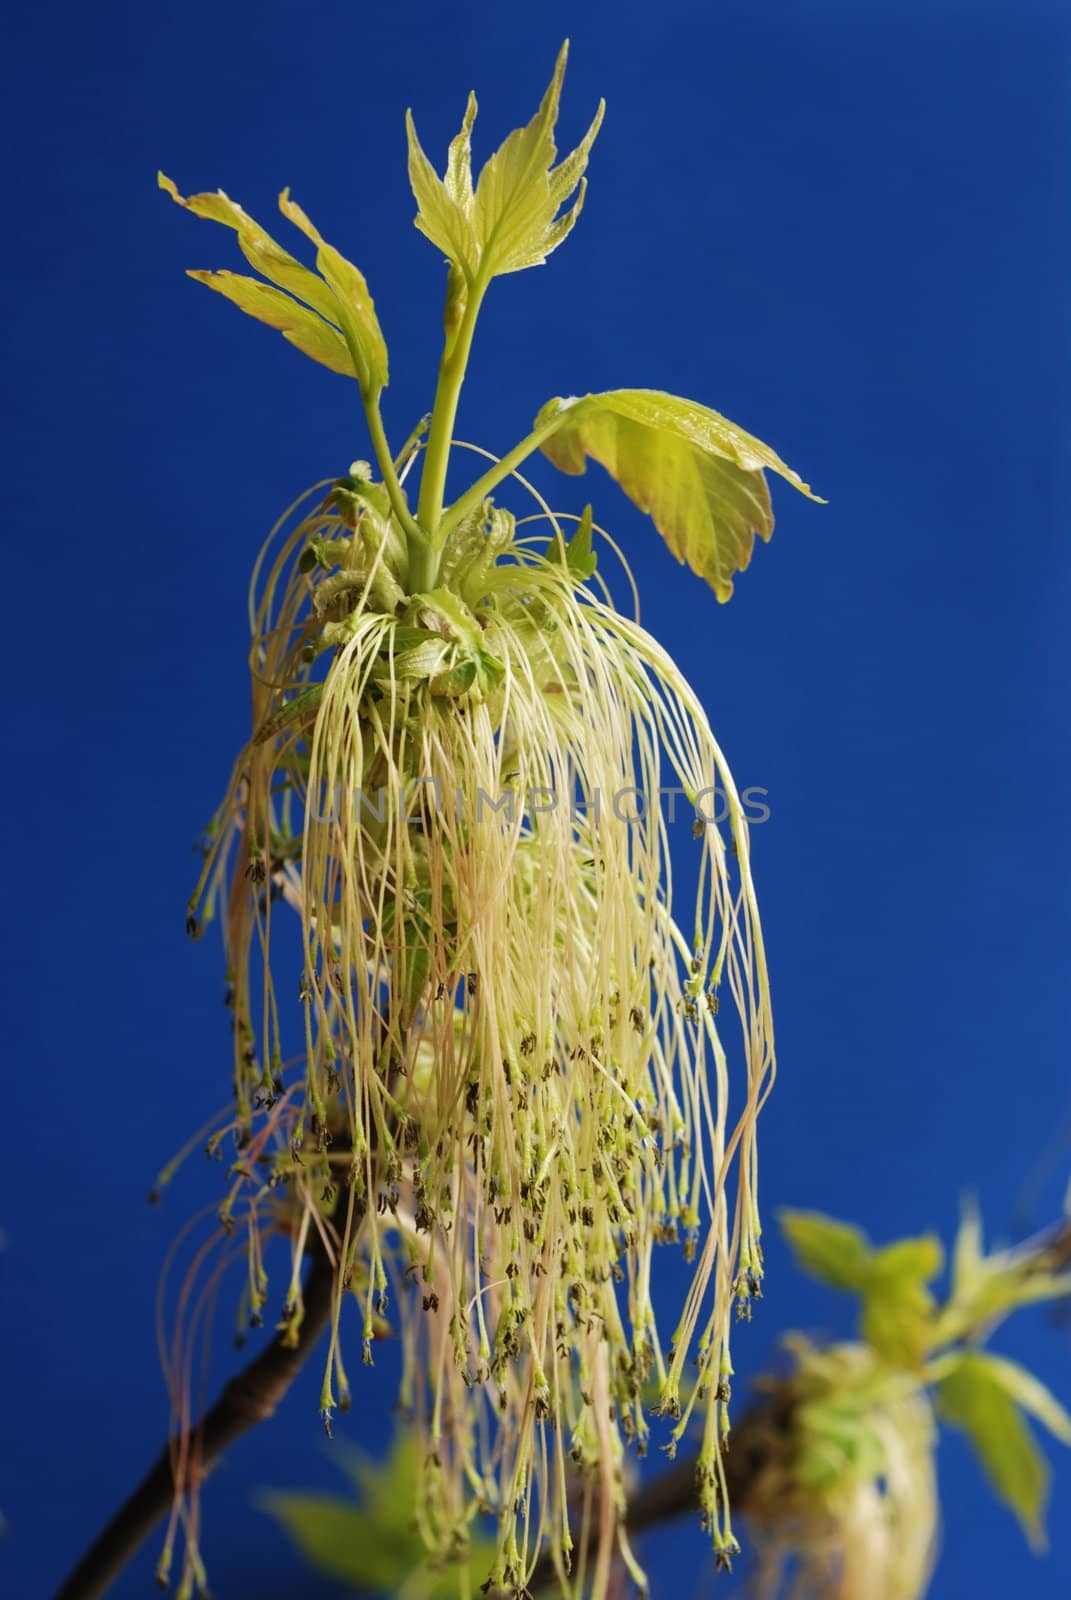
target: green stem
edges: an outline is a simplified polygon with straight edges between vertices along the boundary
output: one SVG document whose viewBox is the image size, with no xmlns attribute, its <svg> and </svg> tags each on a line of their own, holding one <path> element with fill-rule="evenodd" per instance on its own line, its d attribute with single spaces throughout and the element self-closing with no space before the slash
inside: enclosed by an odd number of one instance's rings
<svg viewBox="0 0 1071 1600">
<path fill-rule="evenodd" d="M 437 557 L 444 535 L 440 527 L 449 459 L 460 394 L 465 375 L 485 285 L 477 280 L 469 284 L 465 306 L 457 331 L 448 335 L 440 363 L 438 381 L 422 471 L 417 520 L 421 528 L 427 530 L 431 543 L 431 567 L 437 569 Z"/>
<path fill-rule="evenodd" d="M 424 535 L 408 508 L 403 490 L 399 481 L 382 420 L 377 395 L 363 397 L 366 418 L 376 459 L 395 514 L 410 539 L 417 538 L 424 541 Z"/>
<path fill-rule="evenodd" d="M 559 410 L 536 428 L 476 481 L 441 517 L 438 527 L 438 538 L 443 540 L 463 518 L 476 509 L 491 491 L 542 445 L 559 427 L 567 413 L 563 410 Z"/>
<path fill-rule="evenodd" d="M 404 492 L 399 480 L 386 436 L 377 395 L 362 396 L 367 423 L 378 466 L 394 512 L 406 535 L 410 570 L 410 590 L 420 591 L 427 587 L 424 581 L 425 574 L 423 569 L 428 557 L 429 541 L 408 508 Z"/>
</svg>

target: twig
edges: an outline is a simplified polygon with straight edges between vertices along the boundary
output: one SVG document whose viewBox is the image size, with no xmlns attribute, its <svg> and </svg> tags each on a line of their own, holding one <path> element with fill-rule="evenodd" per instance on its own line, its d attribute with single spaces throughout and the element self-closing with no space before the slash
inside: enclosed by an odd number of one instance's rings
<svg viewBox="0 0 1071 1600">
<path fill-rule="evenodd" d="M 102 1596 L 172 1505 L 176 1488 L 192 1488 L 204 1477 L 225 1450 L 252 1427 L 269 1419 L 285 1396 L 330 1321 L 335 1295 L 335 1272 L 318 1241 L 303 1291 L 303 1317 L 294 1344 L 286 1344 L 282 1333 L 228 1382 L 217 1402 L 192 1429 L 198 1438 L 197 1466 L 184 1483 L 176 1486 L 171 1445 L 166 1446 L 148 1473 L 103 1530 L 56 1593 L 55 1600 L 95 1600 Z"/>
</svg>

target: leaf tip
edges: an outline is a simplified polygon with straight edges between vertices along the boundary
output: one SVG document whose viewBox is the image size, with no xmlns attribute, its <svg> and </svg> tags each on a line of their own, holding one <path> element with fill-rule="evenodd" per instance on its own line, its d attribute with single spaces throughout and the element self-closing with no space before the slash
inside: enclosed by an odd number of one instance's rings
<svg viewBox="0 0 1071 1600">
<path fill-rule="evenodd" d="M 570 42 L 567 37 L 563 42 L 557 55 L 551 80 L 546 92 L 540 109 L 546 121 L 546 125 L 552 128 L 556 122 L 564 77 L 569 55 Z"/>
</svg>

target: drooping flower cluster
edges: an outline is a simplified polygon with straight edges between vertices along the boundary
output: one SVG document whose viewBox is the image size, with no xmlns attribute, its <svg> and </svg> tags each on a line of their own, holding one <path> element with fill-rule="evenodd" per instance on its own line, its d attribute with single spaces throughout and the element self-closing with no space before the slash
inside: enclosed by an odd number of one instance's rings
<svg viewBox="0 0 1071 1600">
<path fill-rule="evenodd" d="M 234 1008 L 238 1121 L 245 1152 L 228 1211 L 249 1221 L 255 1299 L 265 1298 L 257 1223 L 283 1221 L 295 1244 L 285 1315 L 296 1330 L 301 1314 L 300 1256 L 314 1229 L 328 1241 L 340 1283 L 323 1397 L 326 1411 L 350 1391 L 343 1363 L 352 1339 L 370 1361 L 379 1318 L 397 1301 L 407 1363 L 402 1392 L 419 1417 L 428 1444 L 419 1514 L 429 1546 L 449 1558 L 479 1511 L 499 1519 L 495 1588 L 521 1590 L 544 1539 L 564 1573 L 575 1538 L 569 1520 L 579 1479 L 601 1530 L 593 1582 L 600 1594 L 621 1529 L 623 1443 L 647 1440 L 650 1410 L 667 1414 L 672 1441 L 697 1409 L 704 1420 L 702 1501 L 719 1549 L 733 1545 L 719 1449 L 728 1429 L 729 1328 L 734 1297 L 756 1293 L 761 1275 L 754 1125 L 775 1064 L 766 971 L 739 798 L 701 706 L 662 648 L 591 580 L 590 527 L 568 544 L 556 519 L 550 544 L 520 537 L 511 515 L 486 501 L 450 534 L 434 592 L 406 594 L 403 545 L 385 494 L 362 466 L 284 524 L 259 563 L 253 612 L 253 736 L 236 764 L 191 915 L 201 918 L 221 901 Z M 694 1280 L 669 1341 L 656 1324 L 652 1290 L 655 1244 L 683 1235 Z M 303 930 L 305 1050 L 288 1060 L 289 971 L 278 971 L 280 901 L 294 907 Z M 673 919 L 668 834 L 674 802 L 695 836 L 697 895 L 686 923 Z M 725 833 L 694 803 L 717 788 L 729 801 Z M 722 1045 L 723 996 L 739 1014 L 739 1042 Z"/>
</svg>

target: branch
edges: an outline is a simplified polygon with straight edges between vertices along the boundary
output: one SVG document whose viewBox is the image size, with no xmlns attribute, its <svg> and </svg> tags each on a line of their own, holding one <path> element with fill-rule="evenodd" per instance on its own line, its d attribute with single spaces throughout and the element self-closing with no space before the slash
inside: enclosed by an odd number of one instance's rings
<svg viewBox="0 0 1071 1600">
<path fill-rule="evenodd" d="M 104 1594 L 153 1529 L 170 1510 L 176 1490 L 194 1487 L 207 1473 L 226 1449 L 254 1426 L 270 1418 L 286 1394 L 330 1321 L 335 1293 L 335 1270 L 318 1241 L 303 1291 L 304 1312 L 295 1344 L 286 1344 L 282 1333 L 228 1382 L 217 1402 L 191 1430 L 199 1440 L 198 1461 L 183 1483 L 175 1483 L 171 1443 L 164 1448 L 154 1465 L 101 1533 L 56 1593 L 55 1600 L 95 1600 Z M 339 1200 L 348 1194 L 345 1185 L 340 1185 Z"/>
</svg>

